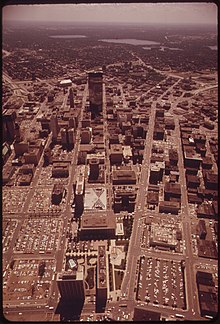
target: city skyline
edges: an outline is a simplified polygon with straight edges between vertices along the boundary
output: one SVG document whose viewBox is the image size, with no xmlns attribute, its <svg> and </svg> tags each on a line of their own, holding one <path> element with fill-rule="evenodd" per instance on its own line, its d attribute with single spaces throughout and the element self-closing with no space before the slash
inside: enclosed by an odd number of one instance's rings
<svg viewBox="0 0 220 324">
<path fill-rule="evenodd" d="M 110 4 L 106 3 L 102 4 L 59 4 L 29 5 L 19 5 L 5 6 L 3 9 L 3 23 L 7 21 L 40 21 L 45 21 L 50 22 L 54 21 L 61 22 L 106 22 L 111 23 L 115 22 L 122 23 L 142 23 L 187 24 L 217 25 L 217 6 L 213 3 L 177 3 L 130 3 L 126 4 L 122 3 Z"/>
<path fill-rule="evenodd" d="M 179 13 L 191 8 L 198 21 L 211 21 L 214 12 L 209 3 L 202 7 L 172 5 L 173 11 L 164 10 L 168 5 L 141 6 L 155 11 L 156 7 L 160 9 L 154 17 L 156 24 L 131 22 L 136 16 L 128 12 L 134 5 L 78 6 L 75 12 L 54 14 L 58 7 L 26 6 L 29 11 L 20 12 L 17 7 L 4 13 L 3 35 L 2 130 L 3 189 L 2 246 L 3 317 L 9 321 L 20 322 L 125 321 L 152 321 L 189 320 L 202 321 L 218 317 L 218 66 L 217 25 L 183 25 L 179 18 L 179 25 L 165 25 L 177 8 Z M 127 8 L 126 17 L 129 22 L 103 24 L 99 21 L 108 7 L 110 19 L 116 6 L 119 14 Z M 47 10 L 40 17 L 41 8 L 51 8 L 50 17 L 53 21 L 45 22 Z M 150 14 L 150 10 L 140 13 L 139 18 Z M 89 17 L 98 21 L 89 22 Z M 19 18 L 18 23 L 10 19 Z M 72 15 L 72 22 L 67 20 Z"/>
</svg>

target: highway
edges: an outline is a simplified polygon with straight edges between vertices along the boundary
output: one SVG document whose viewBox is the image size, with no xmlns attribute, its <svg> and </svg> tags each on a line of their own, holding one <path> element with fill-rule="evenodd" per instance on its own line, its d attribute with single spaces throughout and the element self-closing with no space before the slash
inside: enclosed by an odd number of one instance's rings
<svg viewBox="0 0 220 324">
<path fill-rule="evenodd" d="M 191 91 L 191 92 L 193 95 L 197 95 L 199 93 L 210 90 L 217 88 L 218 88 L 218 84 L 213 85 L 209 86 L 203 88 L 203 87 L 196 90 Z"/>
<path fill-rule="evenodd" d="M 163 71 L 153 67 L 153 66 L 147 64 L 136 54 L 132 51 L 130 51 L 131 55 L 137 60 L 141 63 L 140 64 L 147 68 L 148 68 L 155 71 L 156 72 L 166 77 L 178 78 L 180 81 L 180 79 L 184 79 L 184 77 L 178 75 L 173 73 L 171 73 L 168 71 Z"/>
<path fill-rule="evenodd" d="M 3 80 L 9 83 L 12 88 L 15 92 L 16 96 L 20 96 L 23 97 L 23 96 L 28 94 L 28 90 L 27 92 L 26 88 L 22 87 L 19 85 L 13 80 L 11 78 L 7 73 L 3 72 Z"/>
</svg>

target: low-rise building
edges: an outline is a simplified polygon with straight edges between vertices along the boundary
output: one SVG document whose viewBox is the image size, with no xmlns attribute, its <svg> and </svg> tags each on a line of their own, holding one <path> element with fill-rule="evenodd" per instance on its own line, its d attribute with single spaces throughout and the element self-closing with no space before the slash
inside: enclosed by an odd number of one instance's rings
<svg viewBox="0 0 220 324">
<path fill-rule="evenodd" d="M 131 186 L 118 186 L 114 188 L 114 212 L 117 213 L 121 211 L 125 211 L 126 210 L 130 212 L 133 212 L 135 207 L 136 199 L 136 188 L 135 188 Z"/>
<path fill-rule="evenodd" d="M 167 201 L 172 200 L 173 197 L 179 201 L 181 200 L 181 187 L 179 183 L 177 183 L 165 182 L 164 191 L 164 199 Z"/>
<path fill-rule="evenodd" d="M 160 224 L 156 224 L 152 223 L 151 226 L 150 237 L 150 241 L 149 239 L 150 246 L 158 246 L 167 247 L 171 249 L 175 249 L 177 245 L 177 243 L 176 232 L 172 229 L 173 230 L 169 230 L 166 226 Z"/>
<path fill-rule="evenodd" d="M 208 172 L 207 170 L 207 172 L 203 172 L 204 176 L 204 181 L 206 189 L 214 190 L 218 190 L 218 177 L 217 173 Z"/>
<path fill-rule="evenodd" d="M 187 174 L 186 175 L 186 183 L 188 188 L 198 188 L 200 185 L 200 181 L 197 175 Z"/>
<path fill-rule="evenodd" d="M 160 201 L 159 204 L 159 212 L 161 213 L 165 213 L 178 214 L 178 213 L 180 209 L 180 203 L 176 201 Z"/>
<path fill-rule="evenodd" d="M 127 162 L 131 159 L 132 159 L 132 150 L 130 146 L 128 145 L 124 146 L 123 147 L 123 159 L 126 163 Z"/>
<path fill-rule="evenodd" d="M 111 145 L 110 146 L 110 160 L 111 164 L 121 164 L 123 159 L 123 152 L 122 145 L 120 144 L 113 144 Z"/>
<path fill-rule="evenodd" d="M 199 220 L 199 222 L 197 226 L 197 229 L 200 239 L 205 239 L 207 234 L 206 225 L 205 221 L 203 220 Z"/>
<path fill-rule="evenodd" d="M 69 162 L 59 161 L 61 162 L 53 162 L 52 173 L 52 177 L 59 178 L 63 178 L 63 177 L 65 178 L 69 176 Z"/>
<path fill-rule="evenodd" d="M 95 239 L 93 240 L 104 239 L 110 239 L 115 237 L 116 221 L 114 213 L 111 211 L 84 211 L 81 218 L 81 226 L 79 230 L 79 235 L 82 240 L 90 240 Z"/>
<path fill-rule="evenodd" d="M 203 203 L 198 206 L 197 213 L 197 217 L 200 218 L 214 218 L 215 216 L 213 208 L 211 204 L 203 202 Z"/>
<path fill-rule="evenodd" d="M 23 156 L 24 156 L 25 163 L 30 164 L 34 164 L 35 166 L 38 165 L 41 155 L 41 149 L 36 147 L 37 148 L 30 148 L 30 146 L 28 152 L 25 152 Z"/>
<path fill-rule="evenodd" d="M 132 168 L 132 166 L 128 165 L 130 166 L 117 166 L 119 167 L 113 166 L 112 171 L 112 177 L 113 185 L 133 184 L 136 184 L 136 176 L 135 172 Z"/>
<path fill-rule="evenodd" d="M 218 296 L 217 296 L 212 274 L 207 272 L 197 271 L 196 276 L 197 285 L 198 291 L 199 303 L 201 316 L 210 316 L 214 318 L 217 316 L 218 312 Z"/>
<path fill-rule="evenodd" d="M 29 186 L 31 182 L 33 175 L 29 173 L 30 174 L 22 174 L 18 176 L 17 181 L 20 186 Z"/>
<path fill-rule="evenodd" d="M 147 197 L 147 203 L 151 205 L 157 205 L 158 207 L 159 199 L 159 192 L 151 191 L 148 190 Z"/>
<path fill-rule="evenodd" d="M 71 86 L 72 86 L 72 81 L 69 79 L 64 79 L 66 80 L 61 80 L 59 83 L 59 85 L 63 88 L 67 88 Z"/>
<path fill-rule="evenodd" d="M 207 240 L 203 240 L 197 239 L 198 256 L 201 257 L 212 259 L 218 259 L 218 253 L 216 247 L 216 243 L 213 241 Z"/>
<path fill-rule="evenodd" d="M 52 203 L 56 205 L 59 205 L 62 200 L 64 192 L 64 186 L 61 184 L 54 184 L 52 192 Z"/>
<path fill-rule="evenodd" d="M 9 181 L 13 175 L 15 171 L 15 167 L 10 165 L 7 165 L 3 167 L 2 177 L 3 185 L 9 182 Z"/>
<path fill-rule="evenodd" d="M 196 153 L 194 149 L 190 148 L 192 149 L 185 149 L 184 152 L 184 167 L 194 167 L 198 169 L 199 169 L 200 166 L 202 162 L 202 158 L 200 154 Z"/>
</svg>

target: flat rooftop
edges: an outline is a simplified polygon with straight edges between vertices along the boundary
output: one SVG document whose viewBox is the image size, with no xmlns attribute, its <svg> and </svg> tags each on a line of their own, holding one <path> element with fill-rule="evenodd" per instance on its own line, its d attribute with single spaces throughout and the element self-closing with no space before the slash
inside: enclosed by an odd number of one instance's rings
<svg viewBox="0 0 220 324">
<path fill-rule="evenodd" d="M 100 212 L 98 211 L 85 211 L 82 216 L 81 221 L 81 229 L 92 229 L 111 228 L 115 228 L 116 226 L 116 222 L 114 213 L 111 211 Z"/>
</svg>

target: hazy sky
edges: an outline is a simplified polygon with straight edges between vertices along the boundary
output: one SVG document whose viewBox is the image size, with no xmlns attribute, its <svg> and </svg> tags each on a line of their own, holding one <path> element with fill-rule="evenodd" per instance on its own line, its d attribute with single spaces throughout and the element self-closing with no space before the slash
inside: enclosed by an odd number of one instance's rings
<svg viewBox="0 0 220 324">
<path fill-rule="evenodd" d="M 178 3 L 143 3 L 113 4 L 63 4 L 57 5 L 53 4 L 41 5 L 19 5 L 7 6 L 3 8 L 3 22 L 16 20 L 23 21 L 51 21 L 96 22 L 123 22 L 168 23 L 185 23 L 189 24 L 193 23 L 204 24 L 217 24 L 217 6 L 213 3 Z"/>
</svg>

